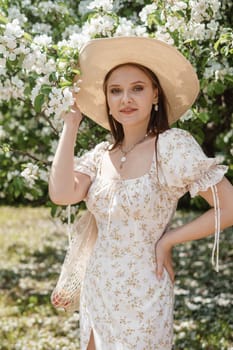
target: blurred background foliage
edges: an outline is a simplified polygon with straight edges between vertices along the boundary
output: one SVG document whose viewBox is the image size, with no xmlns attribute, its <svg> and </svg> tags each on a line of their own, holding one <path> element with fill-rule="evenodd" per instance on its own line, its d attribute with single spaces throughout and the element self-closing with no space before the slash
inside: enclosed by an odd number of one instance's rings
<svg viewBox="0 0 233 350">
<path fill-rule="evenodd" d="M 232 3 L 227 1 L 159 1 L 115 1 L 113 5 L 111 1 L 72 1 L 0 0 L 0 61 L 2 65 L 0 79 L 0 203 L 13 205 L 24 204 L 50 206 L 56 213 L 56 207 L 49 201 L 47 186 L 49 170 L 61 129 L 61 119 L 56 113 L 46 114 L 45 108 L 55 97 L 50 95 L 53 88 L 63 89 L 72 85 L 72 81 L 77 71 L 78 52 L 81 44 L 91 38 L 121 35 L 147 35 L 164 40 L 175 45 L 195 66 L 201 85 L 201 92 L 193 109 L 174 125 L 190 131 L 202 146 L 207 155 L 212 157 L 216 156 L 220 162 L 229 165 L 227 177 L 233 181 L 233 92 Z M 87 118 L 82 123 L 75 150 L 77 155 L 90 148 L 107 137 L 107 132 Z M 6 39 L 6 25 L 17 19 L 16 23 L 23 32 L 15 40 L 17 47 L 10 51 L 16 53 L 14 58 L 9 58 L 9 45 Z M 204 209 L 206 205 L 200 198 L 190 199 L 187 194 L 180 202 L 179 206 L 183 208 Z M 52 69 L 43 70 L 43 60 L 32 67 L 24 66 L 28 54 L 34 60 L 35 53 L 44 57 L 44 67 L 50 62 Z M 24 45 L 25 50 L 15 51 Z M 43 82 L 38 87 L 38 83 L 42 78 Z M 8 57 L 3 51 L 7 48 Z M 12 81 L 16 77 L 18 81 Z"/>
</svg>

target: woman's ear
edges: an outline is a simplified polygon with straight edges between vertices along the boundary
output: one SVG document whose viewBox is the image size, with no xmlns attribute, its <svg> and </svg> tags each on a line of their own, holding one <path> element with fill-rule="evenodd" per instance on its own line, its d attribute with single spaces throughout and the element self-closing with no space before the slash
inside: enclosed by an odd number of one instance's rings
<svg viewBox="0 0 233 350">
<path fill-rule="evenodd" d="M 154 88 L 154 93 L 153 104 L 157 104 L 158 102 L 158 88 L 156 88 L 158 87 Z"/>
</svg>

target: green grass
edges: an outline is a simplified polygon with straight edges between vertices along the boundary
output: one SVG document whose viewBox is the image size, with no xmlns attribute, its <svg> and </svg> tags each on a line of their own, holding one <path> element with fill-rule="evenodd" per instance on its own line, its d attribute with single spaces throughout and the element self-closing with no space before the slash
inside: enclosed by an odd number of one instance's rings
<svg viewBox="0 0 233 350">
<path fill-rule="evenodd" d="M 79 314 L 70 316 L 62 312 L 58 312 L 50 305 L 50 294 L 55 284 L 64 255 L 67 239 L 60 226 L 50 218 L 49 210 L 42 208 L 22 208 L 0 207 L 0 346 L 0 350 L 79 350 Z M 174 252 L 174 257 L 176 268 L 175 335 L 175 350 L 233 350 L 233 331 L 232 280 L 233 255 L 232 244 L 232 229 L 228 229 L 221 234 L 220 257 L 220 272 L 216 274 L 211 265 L 211 252 L 213 237 L 179 246 Z M 194 216 L 178 212 L 174 221 L 174 226 L 179 225 Z"/>
</svg>

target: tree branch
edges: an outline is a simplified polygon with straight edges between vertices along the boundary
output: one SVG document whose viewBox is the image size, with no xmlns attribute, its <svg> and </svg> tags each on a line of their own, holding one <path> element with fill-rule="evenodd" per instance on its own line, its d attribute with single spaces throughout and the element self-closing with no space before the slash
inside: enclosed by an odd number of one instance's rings
<svg viewBox="0 0 233 350">
<path fill-rule="evenodd" d="M 41 163 L 42 163 L 47 166 L 51 164 L 51 162 L 44 160 L 40 159 L 37 157 L 33 155 L 28 152 L 23 151 L 11 148 L 10 151 L 10 152 L 23 155 L 28 157 L 32 159 Z"/>
<path fill-rule="evenodd" d="M 50 121 L 50 117 L 49 119 L 45 114 L 41 113 L 40 115 L 39 113 L 39 116 L 44 118 L 49 124 L 51 128 L 56 135 L 57 136 L 59 136 L 59 132 L 58 131 L 54 126 L 51 120 Z"/>
</svg>

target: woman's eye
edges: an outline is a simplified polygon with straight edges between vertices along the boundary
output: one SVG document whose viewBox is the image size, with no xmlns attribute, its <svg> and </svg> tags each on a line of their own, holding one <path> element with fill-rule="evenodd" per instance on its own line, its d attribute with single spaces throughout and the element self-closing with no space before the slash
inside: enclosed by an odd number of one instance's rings
<svg viewBox="0 0 233 350">
<path fill-rule="evenodd" d="M 110 90 L 111 94 L 116 94 L 120 93 L 121 90 L 118 88 L 113 88 Z"/>
<path fill-rule="evenodd" d="M 142 91 L 143 90 L 143 86 L 137 85 L 139 86 L 136 86 L 132 89 L 137 92 L 139 91 Z"/>
</svg>

